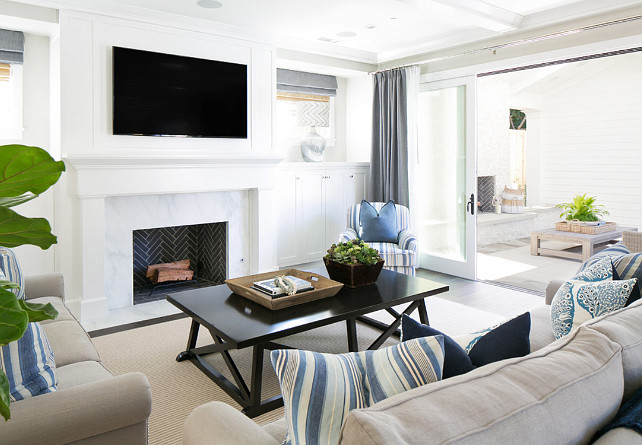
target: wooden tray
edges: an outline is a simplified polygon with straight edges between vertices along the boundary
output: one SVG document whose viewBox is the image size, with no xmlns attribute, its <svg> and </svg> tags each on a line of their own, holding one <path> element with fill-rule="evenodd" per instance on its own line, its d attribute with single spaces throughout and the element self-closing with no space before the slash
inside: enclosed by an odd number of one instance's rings
<svg viewBox="0 0 642 445">
<path fill-rule="evenodd" d="M 235 293 L 251 300 L 271 310 L 276 310 L 329 297 L 336 295 L 343 286 L 343 284 L 329 279 L 323 276 L 310 272 L 301 271 L 294 269 L 287 269 L 278 271 L 270 272 L 243 277 L 224 280 L 228 287 Z M 259 281 L 276 277 L 278 275 L 291 275 L 311 282 L 314 290 L 307 291 L 291 296 L 283 296 L 274 298 L 262 292 L 252 289 L 253 283 Z"/>
</svg>

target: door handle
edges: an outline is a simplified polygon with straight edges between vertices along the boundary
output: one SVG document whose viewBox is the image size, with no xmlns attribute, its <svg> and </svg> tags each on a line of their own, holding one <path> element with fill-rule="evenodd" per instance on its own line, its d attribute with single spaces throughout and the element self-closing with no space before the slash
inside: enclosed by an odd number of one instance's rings
<svg viewBox="0 0 642 445">
<path fill-rule="evenodd" d="M 475 213 L 475 202 L 474 195 L 475 194 L 471 193 L 469 201 L 467 203 L 467 211 L 472 215 L 476 214 Z"/>
</svg>

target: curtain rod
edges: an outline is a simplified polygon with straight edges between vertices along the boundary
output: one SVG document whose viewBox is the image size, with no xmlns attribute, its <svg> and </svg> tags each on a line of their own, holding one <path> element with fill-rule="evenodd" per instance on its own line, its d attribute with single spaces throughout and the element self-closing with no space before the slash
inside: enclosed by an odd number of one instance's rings
<svg viewBox="0 0 642 445">
<path fill-rule="evenodd" d="M 615 25 L 636 21 L 642 19 L 642 15 L 637 15 L 619 19 L 580 27 L 564 31 L 561 31 L 540 36 L 522 39 L 496 45 L 475 49 L 460 53 L 431 58 L 412 63 L 401 65 L 391 68 L 374 71 L 368 74 L 372 74 L 419 65 L 423 65 L 427 63 L 439 61 L 457 57 L 470 55 L 482 52 L 489 51 L 495 52 L 500 49 L 536 42 L 569 35 Z"/>
</svg>

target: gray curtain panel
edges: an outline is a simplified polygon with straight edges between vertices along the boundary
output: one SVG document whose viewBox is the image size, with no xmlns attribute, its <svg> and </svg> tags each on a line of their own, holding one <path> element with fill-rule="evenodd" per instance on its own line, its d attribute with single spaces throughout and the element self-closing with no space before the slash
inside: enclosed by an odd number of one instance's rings
<svg viewBox="0 0 642 445">
<path fill-rule="evenodd" d="M 16 63 L 21 64 L 23 63 L 24 43 L 24 36 L 23 32 L 0 29 L 0 63 Z"/>
<path fill-rule="evenodd" d="M 406 69 L 395 69 L 374 74 L 373 130 L 370 175 L 368 195 L 371 201 L 377 201 L 386 202 L 391 199 L 397 203 L 405 206 L 409 206 L 408 175 L 408 134 Z"/>
</svg>

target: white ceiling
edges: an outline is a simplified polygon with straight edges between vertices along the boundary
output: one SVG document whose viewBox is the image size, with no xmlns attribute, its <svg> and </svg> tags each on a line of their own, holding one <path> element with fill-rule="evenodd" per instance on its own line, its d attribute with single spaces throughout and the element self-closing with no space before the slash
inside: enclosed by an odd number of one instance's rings
<svg viewBox="0 0 642 445">
<path fill-rule="evenodd" d="M 218 0 L 224 5 L 216 9 L 208 9 L 197 6 L 197 0 L 17 0 L 25 3 L 54 7 L 71 7 L 75 9 L 123 13 L 139 16 L 169 14 L 230 25 L 238 31 L 246 30 L 253 35 L 267 36 L 270 41 L 283 48 L 309 51 L 365 62 L 376 63 L 493 37 L 504 34 L 570 20 L 631 6 L 642 5 L 642 0 L 322 0 Z M 351 37 L 340 33 L 355 33 Z"/>
</svg>

